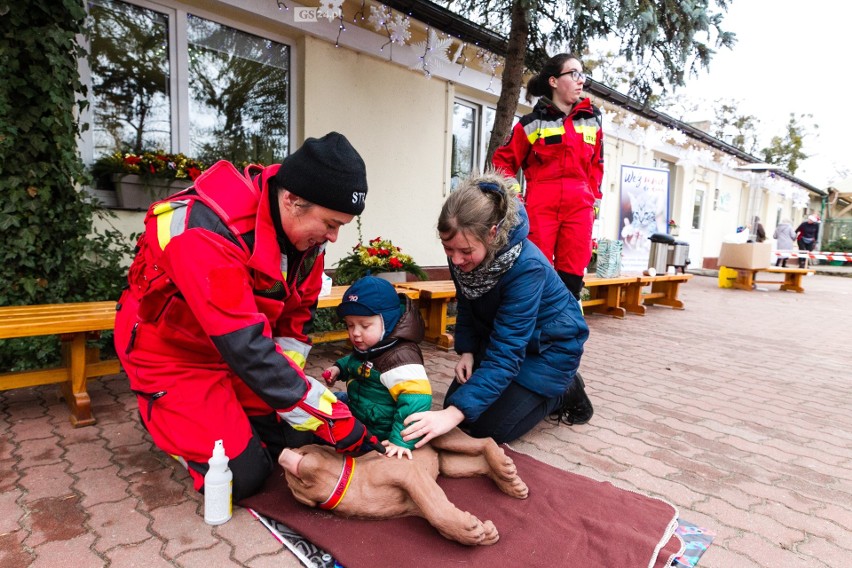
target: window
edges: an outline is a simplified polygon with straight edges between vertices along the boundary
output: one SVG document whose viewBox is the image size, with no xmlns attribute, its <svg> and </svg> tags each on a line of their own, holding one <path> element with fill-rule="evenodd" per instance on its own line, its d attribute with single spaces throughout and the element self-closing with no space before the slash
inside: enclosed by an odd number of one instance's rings
<svg viewBox="0 0 852 568">
<path fill-rule="evenodd" d="M 452 147 L 451 170 L 451 189 L 455 190 L 460 179 L 465 177 L 475 170 L 482 170 L 489 165 L 484 162 L 496 115 L 496 108 L 464 100 L 457 99 L 454 104 L 453 113 Z M 517 178 L 522 179 L 520 171 Z"/>
<path fill-rule="evenodd" d="M 180 151 L 207 162 L 225 159 L 235 162 L 277 163 L 289 153 L 290 53 L 288 46 L 185 12 L 163 8 L 162 12 L 116 0 L 95 0 L 88 3 L 92 32 L 88 66 L 92 96 L 90 121 L 93 125 L 88 160 L 118 151 L 137 153 L 150 150 Z M 175 77 L 186 77 L 186 82 L 179 82 Z"/>
<path fill-rule="evenodd" d="M 700 229 L 703 209 L 704 193 L 705 193 L 704 189 L 696 189 L 695 191 L 692 220 L 692 229 Z"/>
<path fill-rule="evenodd" d="M 465 103 L 455 102 L 453 110 L 452 150 L 451 169 L 451 189 L 456 189 L 460 180 L 468 175 L 479 166 L 480 160 L 478 153 L 479 139 L 477 135 L 478 119 L 478 108 Z"/>
</svg>

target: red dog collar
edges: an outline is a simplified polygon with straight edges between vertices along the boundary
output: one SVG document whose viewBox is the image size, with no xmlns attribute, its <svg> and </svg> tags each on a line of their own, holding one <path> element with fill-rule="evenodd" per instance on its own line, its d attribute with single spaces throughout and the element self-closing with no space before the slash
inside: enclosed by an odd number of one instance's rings
<svg viewBox="0 0 852 568">
<path fill-rule="evenodd" d="M 322 503 L 318 504 L 318 507 L 325 510 L 333 510 L 343 499 L 349 487 L 354 470 L 355 464 L 355 459 L 349 456 L 345 456 L 343 467 L 341 473 L 334 489 L 329 497 Z"/>
</svg>

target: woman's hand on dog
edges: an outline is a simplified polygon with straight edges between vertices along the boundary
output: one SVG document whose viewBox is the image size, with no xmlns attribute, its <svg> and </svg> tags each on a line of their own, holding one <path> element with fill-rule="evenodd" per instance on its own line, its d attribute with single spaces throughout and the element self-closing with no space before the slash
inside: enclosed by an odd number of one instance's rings
<svg viewBox="0 0 852 568">
<path fill-rule="evenodd" d="M 465 419 L 463 414 L 457 407 L 449 406 L 441 411 L 429 411 L 414 413 L 408 416 L 405 420 L 406 428 L 401 431 L 404 441 L 409 442 L 418 438 L 422 438 L 415 444 L 415 448 L 419 448 L 434 438 L 445 434 L 461 423 Z"/>
</svg>

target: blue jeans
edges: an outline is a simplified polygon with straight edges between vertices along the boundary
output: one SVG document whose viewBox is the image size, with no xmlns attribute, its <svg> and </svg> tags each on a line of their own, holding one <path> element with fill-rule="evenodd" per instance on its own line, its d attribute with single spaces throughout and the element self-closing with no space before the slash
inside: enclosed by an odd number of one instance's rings
<svg viewBox="0 0 852 568">
<path fill-rule="evenodd" d="M 547 398 L 528 389 L 513 381 L 500 396 L 489 408 L 484 411 L 476 421 L 464 421 L 459 427 L 473 437 L 477 438 L 492 437 L 498 444 L 513 441 L 529 431 L 558 407 L 561 397 Z M 447 401 L 454 392 L 461 386 L 457 381 L 453 381 L 449 388 L 445 397 L 444 408 L 448 406 Z"/>
</svg>

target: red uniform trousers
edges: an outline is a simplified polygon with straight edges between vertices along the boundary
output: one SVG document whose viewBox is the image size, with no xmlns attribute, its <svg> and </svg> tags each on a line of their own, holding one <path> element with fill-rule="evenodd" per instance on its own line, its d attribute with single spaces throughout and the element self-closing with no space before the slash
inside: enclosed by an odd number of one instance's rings
<svg viewBox="0 0 852 568">
<path fill-rule="evenodd" d="M 581 277 L 591 258 L 592 229 L 594 220 L 594 204 L 595 198 L 587 183 L 573 179 L 561 179 L 529 184 L 525 196 L 525 203 L 530 222 L 530 231 L 529 238 L 554 265 L 557 271 Z"/>
</svg>

